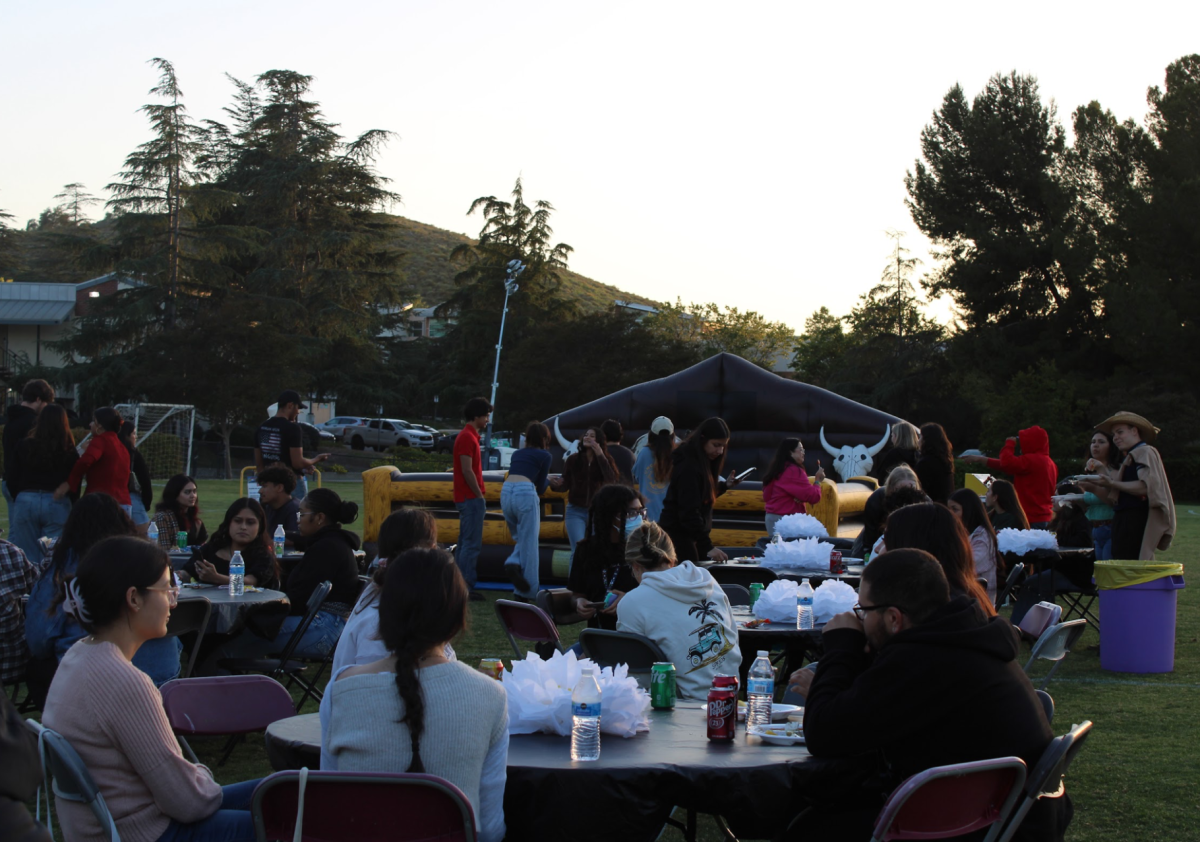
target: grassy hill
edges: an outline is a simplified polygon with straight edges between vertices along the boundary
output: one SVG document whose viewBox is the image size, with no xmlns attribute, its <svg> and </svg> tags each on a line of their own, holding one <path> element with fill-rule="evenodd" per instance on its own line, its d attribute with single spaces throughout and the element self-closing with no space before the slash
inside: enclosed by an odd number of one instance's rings
<svg viewBox="0 0 1200 842">
<path fill-rule="evenodd" d="M 402 217 L 396 215 L 397 231 L 394 243 L 407 254 L 402 264 L 409 283 L 424 306 L 433 306 L 446 300 L 454 289 L 453 279 L 458 269 L 448 261 L 449 255 L 456 246 L 476 241 L 466 236 Z M 567 296 L 578 301 L 584 311 L 593 312 L 610 308 L 614 300 L 625 300 L 656 306 L 660 303 L 569 271 L 563 277 L 563 290 Z"/>
</svg>

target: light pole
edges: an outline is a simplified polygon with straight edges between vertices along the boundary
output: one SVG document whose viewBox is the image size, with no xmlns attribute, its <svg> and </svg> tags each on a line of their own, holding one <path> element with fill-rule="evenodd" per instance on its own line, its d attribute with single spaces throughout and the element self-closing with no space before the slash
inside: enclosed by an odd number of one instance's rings
<svg viewBox="0 0 1200 842">
<path fill-rule="evenodd" d="M 504 309 L 503 307 L 499 338 L 496 348 L 496 356 L 490 402 L 493 407 L 493 416 L 495 406 L 499 366 L 506 317 L 508 310 L 508 302 L 510 295 L 518 291 L 519 287 L 515 280 L 526 267 L 520 260 L 515 259 L 508 262 L 506 268 Z M 489 419 L 486 429 L 484 447 L 484 454 L 485 464 L 489 457 L 493 427 L 492 414 Z"/>
<path fill-rule="evenodd" d="M 435 423 L 438 419 L 438 410 L 439 396 L 435 395 L 433 398 L 434 408 L 434 417 Z"/>
</svg>

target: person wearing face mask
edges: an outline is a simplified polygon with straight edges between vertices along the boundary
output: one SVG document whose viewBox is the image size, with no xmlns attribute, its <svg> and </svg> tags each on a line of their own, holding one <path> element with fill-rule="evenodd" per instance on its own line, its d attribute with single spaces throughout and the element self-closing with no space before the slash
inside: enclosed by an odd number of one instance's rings
<svg viewBox="0 0 1200 842">
<path fill-rule="evenodd" d="M 625 557 L 639 586 L 620 600 L 616 630 L 644 635 L 657 643 L 670 661 L 677 665 L 677 695 L 684 699 L 705 699 L 715 674 L 738 675 L 742 660 L 737 630 L 728 597 L 709 572 L 688 561 L 678 562 L 670 538 L 656 523 L 645 523 L 630 532 L 625 548 Z"/>
<path fill-rule="evenodd" d="M 588 622 L 589 628 L 617 629 L 617 606 L 625 594 L 637 587 L 638 583 L 625 559 L 626 539 L 643 524 L 645 512 L 644 501 L 640 494 L 630 486 L 615 484 L 601 488 L 595 496 L 589 509 L 585 536 L 577 545 L 576 560 L 570 571 L 568 587 L 572 592 L 576 609 Z"/>
</svg>

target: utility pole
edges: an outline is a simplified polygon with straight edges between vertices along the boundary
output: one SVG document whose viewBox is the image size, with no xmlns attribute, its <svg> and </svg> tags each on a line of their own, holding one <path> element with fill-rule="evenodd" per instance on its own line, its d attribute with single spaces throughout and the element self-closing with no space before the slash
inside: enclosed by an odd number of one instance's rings
<svg viewBox="0 0 1200 842">
<path fill-rule="evenodd" d="M 490 401 L 493 409 L 486 428 L 484 446 L 484 456 L 485 464 L 489 457 L 493 428 L 493 421 L 498 383 L 498 372 L 508 305 L 509 297 L 519 289 L 516 279 L 526 267 L 520 260 L 515 259 L 508 262 L 506 269 L 504 306 L 502 312 L 499 340 L 496 346 L 496 355 Z"/>
</svg>

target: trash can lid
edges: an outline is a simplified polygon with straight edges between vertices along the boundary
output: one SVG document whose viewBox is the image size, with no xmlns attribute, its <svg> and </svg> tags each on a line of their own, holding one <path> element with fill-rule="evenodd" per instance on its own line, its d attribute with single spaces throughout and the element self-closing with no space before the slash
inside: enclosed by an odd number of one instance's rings
<svg viewBox="0 0 1200 842">
<path fill-rule="evenodd" d="M 1171 576 L 1181 576 L 1183 572 L 1183 565 L 1179 563 L 1168 563 L 1145 561 L 1112 560 L 1095 562 L 1094 573 L 1096 584 L 1099 589 L 1115 589 L 1144 583 Z"/>
</svg>

